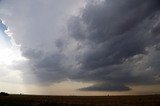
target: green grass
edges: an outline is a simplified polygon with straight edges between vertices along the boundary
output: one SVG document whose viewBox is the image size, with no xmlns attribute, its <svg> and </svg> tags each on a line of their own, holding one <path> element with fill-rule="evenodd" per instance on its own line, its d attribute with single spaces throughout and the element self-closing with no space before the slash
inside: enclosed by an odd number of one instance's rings
<svg viewBox="0 0 160 106">
<path fill-rule="evenodd" d="M 160 95 L 154 95 L 136 96 L 44 96 L 26 95 L 10 95 L 8 96 L 0 96 L 0 106 L 160 106 Z"/>
</svg>

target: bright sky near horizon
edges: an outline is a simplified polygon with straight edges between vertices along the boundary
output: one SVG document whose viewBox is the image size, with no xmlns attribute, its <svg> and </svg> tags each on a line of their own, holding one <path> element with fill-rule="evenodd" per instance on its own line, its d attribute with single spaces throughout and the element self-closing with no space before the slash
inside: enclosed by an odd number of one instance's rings
<svg viewBox="0 0 160 106">
<path fill-rule="evenodd" d="M 160 2 L 157 0 L 125 0 L 121 1 L 117 0 L 55 0 L 0 0 L 0 86 L 0 91 L 3 91 L 11 93 L 38 94 L 49 95 L 104 95 L 147 94 L 153 94 L 160 93 Z"/>
</svg>

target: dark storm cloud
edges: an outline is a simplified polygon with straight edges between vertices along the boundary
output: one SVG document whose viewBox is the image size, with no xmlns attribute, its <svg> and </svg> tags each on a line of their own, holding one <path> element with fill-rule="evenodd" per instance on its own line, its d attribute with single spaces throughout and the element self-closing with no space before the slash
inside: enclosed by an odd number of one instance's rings
<svg viewBox="0 0 160 106">
<path fill-rule="evenodd" d="M 38 83 L 43 84 L 43 83 L 45 84 L 49 84 L 53 82 L 58 82 L 66 79 L 68 74 L 68 72 L 64 70 L 68 69 L 67 68 L 65 65 L 66 60 L 65 59 L 66 57 L 61 53 L 53 53 L 51 54 L 45 53 L 42 51 L 35 50 L 31 49 L 30 51 L 30 49 L 25 51 L 23 49 L 23 55 L 29 59 L 30 59 L 29 62 L 30 66 L 32 70 L 32 73 L 36 76 L 34 77 L 38 78 Z"/>
<path fill-rule="evenodd" d="M 93 86 L 82 88 L 79 90 L 104 91 L 128 91 L 132 85 L 145 85 L 160 84 L 160 50 L 160 0 L 88 0 L 85 7 L 81 8 L 80 14 L 75 16 L 70 16 L 75 8 L 77 9 L 77 5 L 80 0 L 66 0 L 58 1 L 48 0 L 47 2 L 43 0 L 31 1 L 33 0 L 21 1 L 14 1 L 10 0 L 9 2 L 4 1 L 4 5 L 0 5 L 0 13 L 9 25 L 11 30 L 14 32 L 13 37 L 16 43 L 20 44 L 21 46 L 22 55 L 28 59 L 27 69 L 22 72 L 24 76 L 24 80 L 33 82 L 31 76 L 35 76 L 37 80 L 41 84 L 48 84 L 55 82 L 63 81 L 69 79 L 76 81 L 95 83 Z"/>
<path fill-rule="evenodd" d="M 125 33 L 130 30 L 135 26 L 145 19 L 148 16 L 152 14 L 157 10 L 159 9 L 159 4 L 158 0 L 154 1 L 148 0 L 134 1 L 136 0 L 130 0 L 121 1 L 117 0 L 113 1 L 107 0 L 100 4 L 88 3 L 87 7 L 84 9 L 81 17 L 76 17 L 71 20 L 71 23 L 75 23 L 70 25 L 71 29 L 73 30 L 73 34 L 71 33 L 76 39 L 83 39 L 81 38 L 93 40 L 96 43 L 101 43 L 110 38 L 111 37 L 117 36 L 122 34 Z M 83 31 L 85 29 L 81 27 L 84 25 L 85 26 L 86 23 L 87 25 L 87 29 L 88 33 L 85 32 L 83 35 Z M 76 33 L 75 35 L 74 33 L 75 31 Z"/>
<path fill-rule="evenodd" d="M 71 78 L 82 81 L 101 82 L 103 84 L 96 86 L 98 85 L 80 89 L 83 90 L 115 90 L 129 90 L 128 85 L 137 84 L 153 84 L 160 83 L 160 81 L 155 79 L 155 76 L 160 74 L 157 70 L 160 69 L 158 60 L 159 56 L 158 54 L 159 42 L 160 38 L 159 34 L 159 18 L 160 2 L 157 0 L 122 0 L 124 1 L 116 0 L 107 0 L 99 2 L 89 2 L 86 6 L 82 11 L 80 16 L 72 17 L 69 21 L 68 27 L 70 36 L 74 38 L 77 42 L 81 43 L 81 49 L 85 51 L 78 56 L 77 60 L 80 65 L 78 73 Z M 114 86 L 107 86 L 106 82 L 110 83 L 114 83 Z M 158 53 L 154 54 L 153 52 Z M 156 66 L 153 64 L 157 64 Z"/>
<path fill-rule="evenodd" d="M 70 17 L 68 24 L 68 37 L 65 32 L 63 36 L 55 38 L 51 36 L 48 39 L 44 38 L 36 40 L 41 41 L 44 43 L 39 42 L 39 46 L 35 45 L 27 47 L 22 44 L 21 50 L 24 56 L 29 59 L 29 65 L 32 72 L 37 79 L 41 84 L 49 84 L 53 82 L 57 82 L 65 80 L 69 78 L 76 81 L 89 82 L 95 83 L 93 84 L 95 85 L 84 88 L 78 90 L 93 91 L 126 91 L 131 90 L 130 85 L 137 85 L 160 84 L 159 62 L 160 54 L 159 47 L 160 33 L 159 29 L 160 23 L 160 19 L 159 21 L 160 14 L 159 10 L 160 4 L 158 0 L 122 0 L 124 1 L 117 0 L 111 1 L 113 0 L 97 1 L 94 2 L 88 1 L 85 7 L 81 11 L 81 15 Z M 44 47 L 43 43 L 46 45 Z M 27 77 L 26 80 L 29 81 Z M 46 30 L 47 33 L 47 27 Z"/>
<path fill-rule="evenodd" d="M 159 51 L 159 37 L 159 29 L 160 23 L 159 16 L 160 18 L 159 8 L 160 4 L 158 0 L 153 1 L 151 0 L 127 0 L 121 1 L 117 0 L 113 1 L 109 0 L 105 0 L 107 1 L 88 2 L 85 8 L 82 10 L 80 15 L 71 17 L 68 23 L 68 33 L 69 35 L 67 39 L 62 38 L 54 39 L 54 41 L 49 39 L 47 43 L 53 41 L 53 51 L 50 45 L 48 49 L 41 47 L 32 48 L 30 47 L 28 48 L 22 45 L 21 49 L 24 56 L 28 58 L 31 70 L 41 84 L 42 83 L 49 84 L 53 82 L 57 82 L 65 80 L 69 78 L 73 80 L 85 82 L 93 82 L 95 85 L 84 88 L 78 90 L 93 91 L 126 91 L 131 90 L 130 85 L 153 84 L 160 83 L 159 76 L 160 74 L 158 70 L 160 65 L 159 58 L 160 58 Z M 77 45 L 77 47 L 73 47 Z"/>
</svg>

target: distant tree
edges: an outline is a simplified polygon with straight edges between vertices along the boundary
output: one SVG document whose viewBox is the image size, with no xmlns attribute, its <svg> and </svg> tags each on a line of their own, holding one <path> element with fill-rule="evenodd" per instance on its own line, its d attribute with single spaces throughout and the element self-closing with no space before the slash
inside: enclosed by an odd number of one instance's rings
<svg viewBox="0 0 160 106">
<path fill-rule="evenodd" d="M 5 92 L 0 92 L 0 96 L 8 96 L 9 94 Z"/>
</svg>

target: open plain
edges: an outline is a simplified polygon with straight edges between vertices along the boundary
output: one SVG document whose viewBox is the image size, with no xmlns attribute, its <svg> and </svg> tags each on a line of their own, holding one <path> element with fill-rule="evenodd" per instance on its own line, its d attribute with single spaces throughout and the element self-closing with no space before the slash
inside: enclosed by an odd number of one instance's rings
<svg viewBox="0 0 160 106">
<path fill-rule="evenodd" d="M 132 96 L 50 96 L 32 95 L 10 95 L 8 96 L 0 96 L 0 106 L 160 106 L 160 95 L 150 95 Z"/>
</svg>

